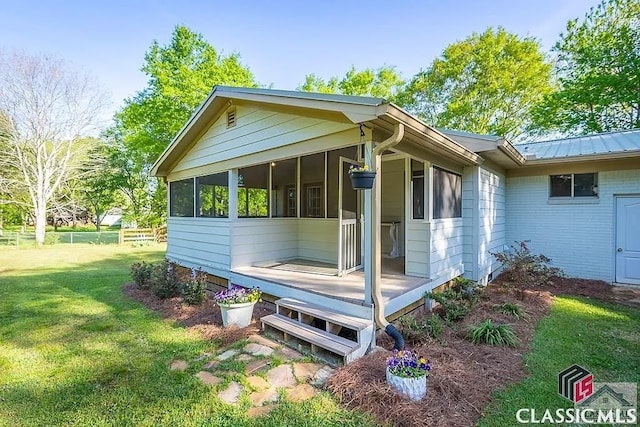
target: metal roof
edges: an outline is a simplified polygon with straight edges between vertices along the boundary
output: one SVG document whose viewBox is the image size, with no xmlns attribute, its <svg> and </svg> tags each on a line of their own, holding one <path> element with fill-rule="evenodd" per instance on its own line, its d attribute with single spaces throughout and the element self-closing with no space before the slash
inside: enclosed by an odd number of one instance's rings
<svg viewBox="0 0 640 427">
<path fill-rule="evenodd" d="M 514 146 L 529 160 L 562 159 L 590 157 L 597 157 L 618 156 L 627 154 L 632 154 L 636 155 L 640 154 L 640 129 L 614 132 L 544 141 L 518 144 Z"/>
<path fill-rule="evenodd" d="M 441 132 L 447 135 L 454 136 L 466 137 L 485 140 L 490 141 L 498 141 L 502 139 L 502 138 L 496 135 L 486 134 L 481 134 L 463 131 L 458 130 L 454 130 L 443 128 L 436 128 Z"/>
</svg>

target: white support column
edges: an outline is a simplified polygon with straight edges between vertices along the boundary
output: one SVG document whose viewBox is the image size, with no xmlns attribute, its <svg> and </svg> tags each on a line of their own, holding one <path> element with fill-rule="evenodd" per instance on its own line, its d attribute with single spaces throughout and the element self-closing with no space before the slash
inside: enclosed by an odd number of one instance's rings
<svg viewBox="0 0 640 427">
<path fill-rule="evenodd" d="M 375 222 L 373 217 L 374 201 L 373 197 L 374 190 L 364 190 L 364 267 L 365 287 L 364 298 L 365 304 L 372 305 L 372 285 L 375 278 L 375 249 L 373 243 L 377 236 L 377 231 L 375 227 Z M 364 149 L 364 163 L 369 166 L 370 170 L 375 170 L 375 159 L 372 159 L 373 153 L 373 141 L 366 141 Z M 379 176 L 376 176 L 375 182 L 379 181 Z M 374 189 L 376 185 L 374 182 Z"/>
<path fill-rule="evenodd" d="M 237 193 L 238 189 L 238 169 L 233 169 L 229 171 L 229 218 L 233 223 L 238 217 L 238 197 Z"/>
</svg>

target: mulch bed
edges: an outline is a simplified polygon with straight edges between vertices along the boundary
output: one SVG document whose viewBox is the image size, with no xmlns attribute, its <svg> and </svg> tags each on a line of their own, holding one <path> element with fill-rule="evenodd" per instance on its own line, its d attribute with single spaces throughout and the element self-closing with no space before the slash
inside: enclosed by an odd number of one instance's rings
<svg viewBox="0 0 640 427">
<path fill-rule="evenodd" d="M 182 303 L 181 297 L 161 299 L 148 290 L 141 290 L 133 284 L 126 284 L 123 290 L 125 294 L 140 302 L 148 308 L 159 313 L 164 318 L 176 321 L 180 325 L 200 333 L 204 337 L 213 341 L 217 341 L 220 345 L 225 346 L 260 332 L 259 318 L 274 313 L 273 306 L 267 303 L 259 302 L 254 306 L 253 319 L 252 323 L 245 328 L 231 327 L 226 328 L 222 327 L 222 319 L 220 309 L 209 297 L 201 306 L 190 306 Z"/>
</svg>

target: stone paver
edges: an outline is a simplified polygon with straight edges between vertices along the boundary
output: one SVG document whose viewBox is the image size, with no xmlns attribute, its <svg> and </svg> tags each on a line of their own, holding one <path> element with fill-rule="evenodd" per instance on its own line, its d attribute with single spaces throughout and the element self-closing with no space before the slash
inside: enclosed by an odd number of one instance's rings
<svg viewBox="0 0 640 427">
<path fill-rule="evenodd" d="M 220 384 L 223 380 L 220 378 L 215 376 L 208 372 L 204 371 L 201 371 L 197 373 L 197 377 L 205 384 L 210 386 L 214 386 Z"/>
<path fill-rule="evenodd" d="M 246 354 L 241 354 L 235 359 L 238 361 L 249 361 L 254 360 L 254 357 L 250 355 Z"/>
<path fill-rule="evenodd" d="M 269 389 L 259 392 L 252 393 L 249 398 L 254 406 L 260 406 L 265 403 L 274 402 L 278 400 L 278 391 L 274 388 L 269 388 Z"/>
<path fill-rule="evenodd" d="M 218 393 L 218 397 L 223 401 L 229 404 L 233 404 L 237 403 L 239 396 L 242 391 L 242 387 L 238 382 L 232 381 L 226 389 Z"/>
<path fill-rule="evenodd" d="M 203 366 L 203 369 L 208 370 L 213 370 L 220 362 L 217 360 L 211 360 Z"/>
<path fill-rule="evenodd" d="M 311 382 L 312 385 L 320 387 L 325 385 L 326 382 L 329 378 L 335 371 L 336 370 L 328 366 L 325 366 L 318 371 Z"/>
<path fill-rule="evenodd" d="M 293 364 L 293 370 L 294 374 L 298 381 L 305 382 L 314 377 L 317 372 L 324 366 L 316 363 L 303 363 L 297 362 Z"/>
<path fill-rule="evenodd" d="M 296 380 L 293 374 L 291 365 L 287 364 L 283 364 L 275 368 L 270 369 L 267 373 L 267 379 L 271 387 L 286 387 L 284 388 L 292 387 L 296 385 Z"/>
<path fill-rule="evenodd" d="M 269 384 L 264 378 L 257 376 L 251 376 L 246 379 L 248 383 L 258 391 L 261 391 L 266 389 L 269 388 Z"/>
<path fill-rule="evenodd" d="M 251 374 L 261 369 L 269 364 L 269 361 L 264 359 L 259 359 L 261 360 L 256 360 L 251 362 L 246 366 L 245 371 L 247 374 Z"/>
<path fill-rule="evenodd" d="M 288 347 L 284 346 L 275 351 L 277 356 L 287 359 L 297 359 L 302 358 L 302 354 Z"/>
<path fill-rule="evenodd" d="M 211 357 L 212 354 L 210 353 L 204 353 L 193 360 L 196 362 L 200 362 L 205 360 Z"/>
<path fill-rule="evenodd" d="M 171 362 L 170 366 L 170 370 L 175 371 L 184 371 L 188 368 L 188 364 L 186 361 L 182 360 L 175 360 Z"/>
<path fill-rule="evenodd" d="M 304 401 L 314 396 L 318 393 L 316 389 L 312 386 L 308 384 L 300 384 L 293 388 L 287 390 L 287 396 L 289 401 L 295 402 L 299 402 Z"/>
<path fill-rule="evenodd" d="M 243 351 L 251 354 L 255 356 L 270 356 L 275 351 L 271 348 L 260 344 L 254 343 L 249 343 L 244 347 Z"/>
<path fill-rule="evenodd" d="M 267 414 L 273 410 L 277 406 L 272 404 L 271 405 L 267 405 L 255 407 L 250 408 L 247 412 L 247 416 L 252 417 L 258 417 L 263 416 Z"/>
<path fill-rule="evenodd" d="M 232 349 L 224 352 L 218 356 L 217 357 L 218 360 L 223 361 L 228 359 L 238 354 L 239 352 L 238 350 Z"/>
<path fill-rule="evenodd" d="M 279 344 L 262 336 L 258 335 L 253 335 L 248 338 L 248 341 L 269 347 L 274 348 L 278 348 Z"/>
</svg>

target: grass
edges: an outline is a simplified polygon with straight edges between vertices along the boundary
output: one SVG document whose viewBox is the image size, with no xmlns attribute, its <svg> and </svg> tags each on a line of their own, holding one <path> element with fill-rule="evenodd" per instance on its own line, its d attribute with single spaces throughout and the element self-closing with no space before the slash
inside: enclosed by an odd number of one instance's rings
<svg viewBox="0 0 640 427">
<path fill-rule="evenodd" d="M 132 262 L 161 260 L 164 253 L 163 245 L 137 248 L 101 245 L 64 245 L 29 249 L 0 248 L 0 426 L 39 426 L 43 425 L 88 426 L 150 426 L 165 425 L 268 426 L 373 425 L 369 417 L 342 409 L 328 393 L 322 393 L 306 402 L 298 404 L 285 403 L 263 418 L 252 420 L 244 415 L 247 408 L 223 404 L 217 397 L 216 390 L 203 385 L 195 376 L 197 368 L 194 364 L 184 373 L 170 372 L 167 365 L 175 358 L 191 360 L 203 353 L 217 350 L 212 343 L 160 317 L 122 294 L 122 284 L 129 281 L 129 269 Z"/>
<path fill-rule="evenodd" d="M 532 352 L 525 355 L 526 366 L 530 376 L 522 382 L 508 387 L 494 396 L 497 403 L 486 410 L 478 425 L 489 427 L 518 425 L 515 416 L 517 410 L 521 408 L 535 408 L 537 413 L 542 414 L 547 407 L 553 411 L 558 408 L 572 407 L 571 403 L 557 394 L 557 374 L 575 363 L 594 373 L 594 382 L 640 382 L 640 310 L 594 300 L 574 297 L 556 297 L 549 315 L 541 320 L 535 332 Z"/>
</svg>

